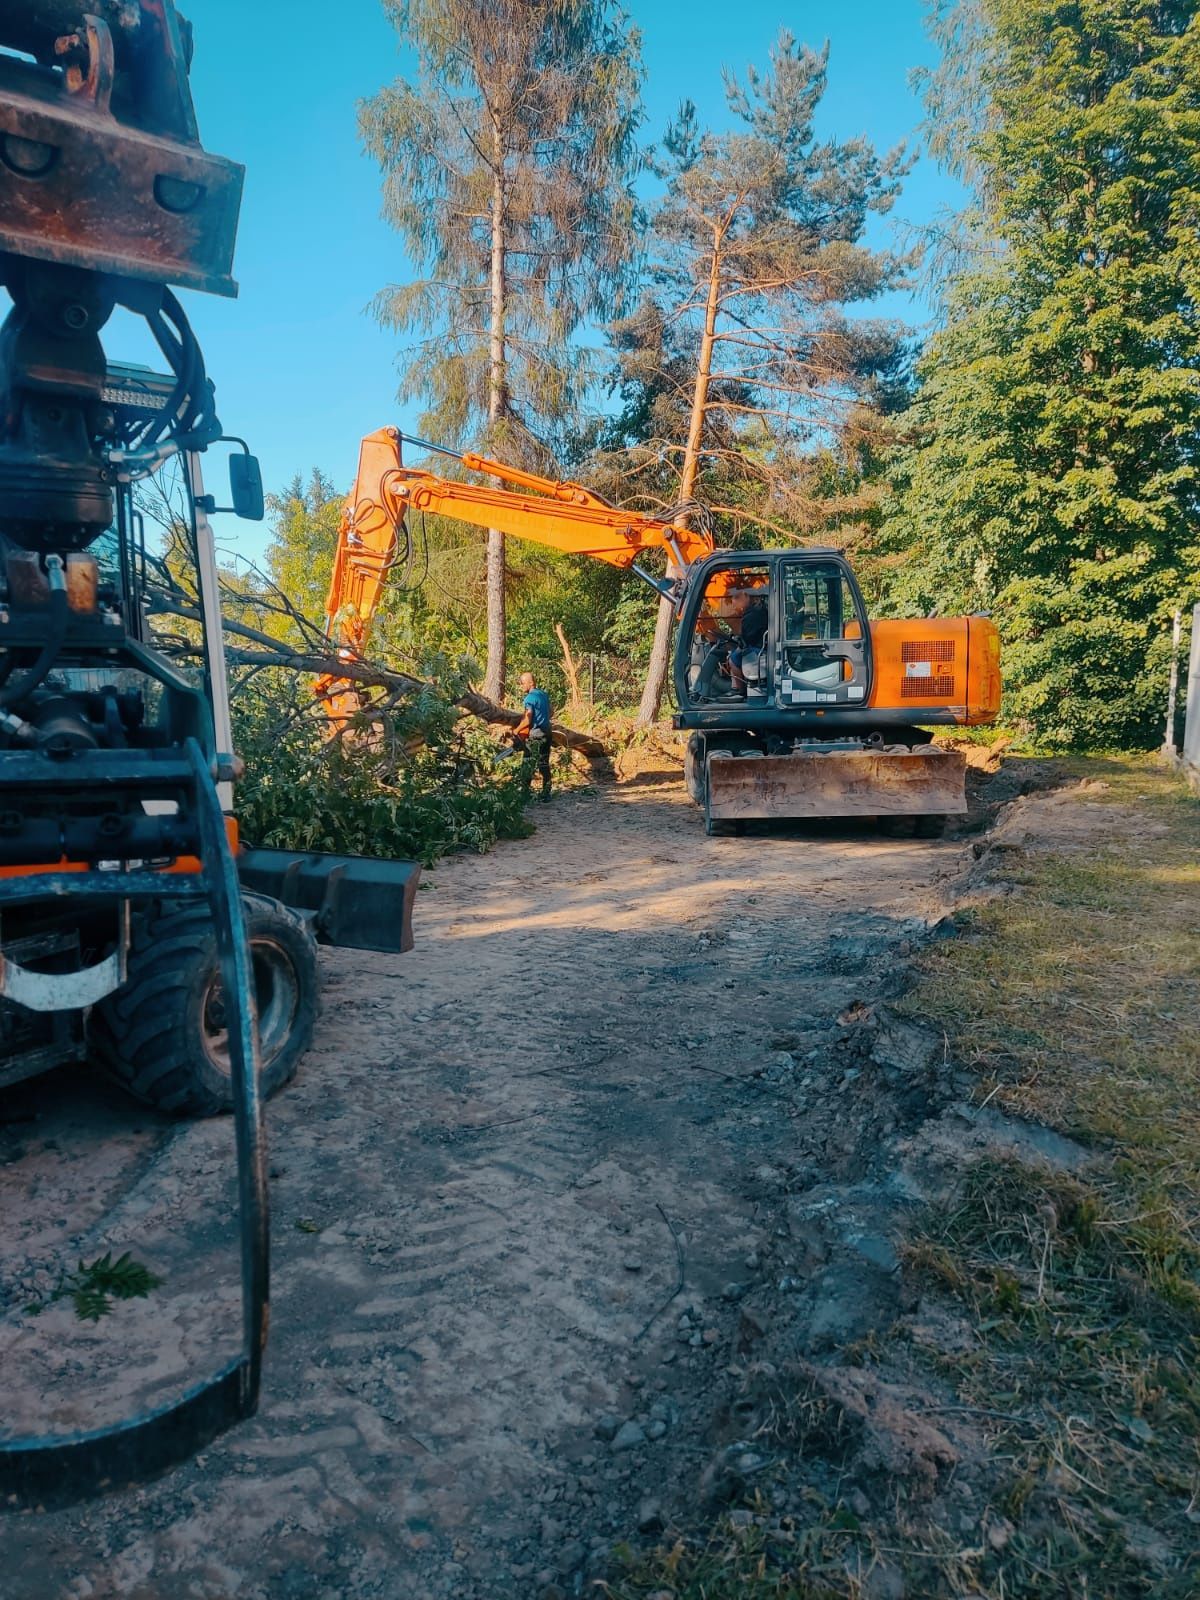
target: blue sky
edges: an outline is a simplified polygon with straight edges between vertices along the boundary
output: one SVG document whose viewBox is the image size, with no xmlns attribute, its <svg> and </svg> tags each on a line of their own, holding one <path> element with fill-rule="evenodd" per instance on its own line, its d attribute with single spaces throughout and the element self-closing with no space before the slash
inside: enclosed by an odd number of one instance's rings
<svg viewBox="0 0 1200 1600">
<path fill-rule="evenodd" d="M 260 456 L 268 490 L 318 465 L 340 487 L 349 483 L 361 434 L 387 423 L 416 426 L 395 401 L 397 338 L 377 327 L 366 308 L 379 287 L 410 275 L 401 242 L 379 217 L 379 173 L 358 145 L 356 103 L 406 69 L 405 55 L 377 0 L 289 0 L 192 0 L 184 6 L 197 32 L 192 85 L 205 146 L 246 164 L 247 176 L 236 264 L 242 294 L 233 302 L 186 294 L 227 430 L 245 436 Z M 882 147 L 913 136 L 922 112 L 908 82 L 910 69 L 932 58 L 922 27 L 923 0 L 814 0 L 785 6 L 778 0 L 688 0 L 625 0 L 644 37 L 648 138 L 657 137 L 683 96 L 694 98 L 702 121 L 718 126 L 726 118 L 720 68 L 762 63 L 782 25 L 812 45 L 831 39 L 829 82 L 818 131 L 845 137 L 864 132 Z M 918 225 L 956 201 L 955 187 L 925 159 L 910 176 L 895 215 Z M 265 542 L 260 530 L 222 518 L 220 537 L 253 558 Z M 112 356 L 148 360 L 150 355 L 127 329 L 114 329 L 108 341 Z M 889 309 L 920 322 L 924 307 L 899 303 Z"/>
</svg>

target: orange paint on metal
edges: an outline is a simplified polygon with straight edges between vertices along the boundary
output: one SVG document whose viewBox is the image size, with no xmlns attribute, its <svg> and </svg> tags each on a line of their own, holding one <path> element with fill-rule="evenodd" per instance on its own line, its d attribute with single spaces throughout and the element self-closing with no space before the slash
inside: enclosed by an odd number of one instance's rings
<svg viewBox="0 0 1200 1600">
<path fill-rule="evenodd" d="M 96 870 L 90 863 L 73 862 L 63 858 L 58 861 L 32 865 L 0 866 L 0 879 L 7 879 L 56 873 L 82 873 Z M 177 857 L 171 864 L 160 869 L 165 875 L 196 874 L 202 870 L 200 859 L 190 856 Z M 236 857 L 240 848 L 239 826 L 236 817 L 226 815 L 225 820 L 225 831 L 231 850 Z"/>
</svg>

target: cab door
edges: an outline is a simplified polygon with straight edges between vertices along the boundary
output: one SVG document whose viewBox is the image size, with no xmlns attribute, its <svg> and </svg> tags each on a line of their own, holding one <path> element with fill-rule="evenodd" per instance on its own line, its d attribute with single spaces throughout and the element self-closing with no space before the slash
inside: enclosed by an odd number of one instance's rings
<svg viewBox="0 0 1200 1600">
<path fill-rule="evenodd" d="M 781 557 L 777 563 L 775 587 L 775 705 L 784 710 L 863 704 L 869 699 L 872 663 L 869 626 L 861 595 L 846 562 L 833 552 Z"/>
</svg>

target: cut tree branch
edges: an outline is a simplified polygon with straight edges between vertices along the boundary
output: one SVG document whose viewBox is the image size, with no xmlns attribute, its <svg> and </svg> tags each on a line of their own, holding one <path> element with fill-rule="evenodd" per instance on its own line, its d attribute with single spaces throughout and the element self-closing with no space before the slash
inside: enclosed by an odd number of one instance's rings
<svg viewBox="0 0 1200 1600">
<path fill-rule="evenodd" d="M 387 669 L 375 663 L 341 659 L 336 653 L 297 649 L 227 617 L 223 624 L 226 633 L 260 646 L 257 650 L 229 648 L 226 659 L 236 666 L 273 667 L 317 677 L 326 675 L 366 689 L 374 688 L 394 691 L 406 697 L 429 687 L 425 679 Z M 514 728 L 523 720 L 521 712 L 502 706 L 470 688 L 456 698 L 456 706 L 489 724 Z M 552 742 L 593 759 L 609 754 L 603 742 L 595 736 L 554 722 L 551 729 Z M 203 622 L 200 610 L 161 595 L 155 597 L 154 612 L 174 615 L 195 622 Z"/>
</svg>

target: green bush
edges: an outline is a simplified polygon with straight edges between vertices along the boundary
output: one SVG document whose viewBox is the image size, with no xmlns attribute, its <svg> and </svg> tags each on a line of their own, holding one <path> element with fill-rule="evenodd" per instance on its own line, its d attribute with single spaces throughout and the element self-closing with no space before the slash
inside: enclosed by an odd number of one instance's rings
<svg viewBox="0 0 1200 1600">
<path fill-rule="evenodd" d="M 338 740 L 326 741 L 319 721 L 306 714 L 293 685 L 288 693 L 282 672 L 261 675 L 234 704 L 235 746 L 247 765 L 238 793 L 238 810 L 243 836 L 252 845 L 413 859 L 428 865 L 454 850 L 487 851 L 498 839 L 522 837 L 532 831 L 523 816 L 524 795 L 514 761 L 499 765 L 495 741 L 483 729 L 465 729 L 444 687 L 432 687 L 386 714 L 363 712 Z"/>
</svg>

